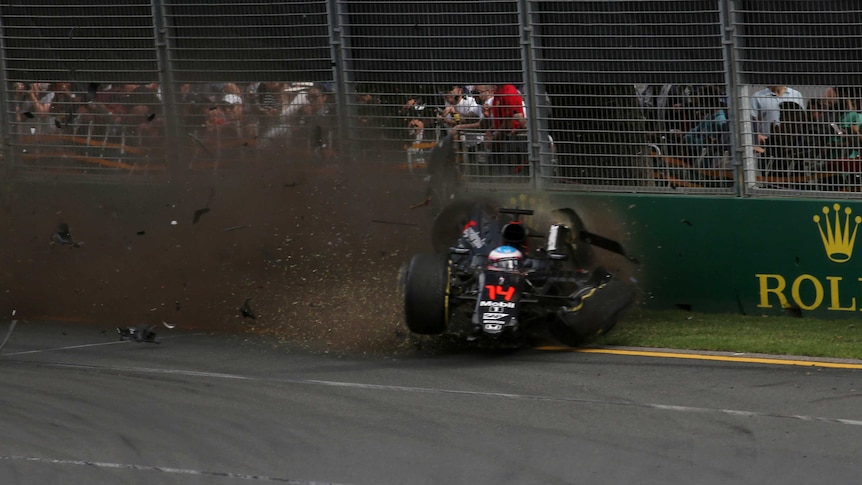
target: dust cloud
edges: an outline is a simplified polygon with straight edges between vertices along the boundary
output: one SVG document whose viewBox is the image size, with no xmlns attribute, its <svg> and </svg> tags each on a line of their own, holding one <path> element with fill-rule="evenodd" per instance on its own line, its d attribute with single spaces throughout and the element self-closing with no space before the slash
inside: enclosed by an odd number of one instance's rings
<svg viewBox="0 0 862 485">
<path fill-rule="evenodd" d="M 276 158 L 239 168 L 183 174 L 182 179 L 142 183 L 132 180 L 92 183 L 74 179 L 6 182 L 0 193 L 3 255 L 0 270 L 0 312 L 16 311 L 18 320 L 54 320 L 106 328 L 166 322 L 184 329 L 268 335 L 276 342 L 344 352 L 390 352 L 409 345 L 397 283 L 399 270 L 416 252 L 431 251 L 430 231 L 432 216 L 429 206 L 418 206 L 426 197 L 422 177 L 406 172 L 398 156 L 376 161 L 293 161 Z M 68 225 L 68 236 L 80 243 L 80 248 L 51 239 L 62 223 Z"/>
</svg>

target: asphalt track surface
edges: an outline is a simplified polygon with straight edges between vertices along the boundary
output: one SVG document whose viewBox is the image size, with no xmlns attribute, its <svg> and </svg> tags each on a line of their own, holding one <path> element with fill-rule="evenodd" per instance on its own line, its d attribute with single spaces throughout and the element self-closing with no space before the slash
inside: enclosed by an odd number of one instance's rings
<svg viewBox="0 0 862 485">
<path fill-rule="evenodd" d="M 738 362 L 731 357 L 708 360 L 642 352 L 527 350 L 515 352 L 459 351 L 395 356 L 334 354 L 274 344 L 265 337 L 161 330 L 159 345 L 119 341 L 110 329 L 30 322 L 20 323 L 1 354 L 0 484 L 134 483 L 455 484 L 684 483 L 858 483 L 862 445 L 859 362 L 827 367 L 801 362 Z"/>
</svg>

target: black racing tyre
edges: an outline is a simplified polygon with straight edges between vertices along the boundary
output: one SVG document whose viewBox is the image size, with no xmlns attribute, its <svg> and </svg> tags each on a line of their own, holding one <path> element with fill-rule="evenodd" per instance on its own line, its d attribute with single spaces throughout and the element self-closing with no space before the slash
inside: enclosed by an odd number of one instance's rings
<svg viewBox="0 0 862 485">
<path fill-rule="evenodd" d="M 616 278 L 611 278 L 597 285 L 589 285 L 584 288 L 584 294 L 581 298 L 582 307 L 576 312 L 560 312 L 557 319 L 551 323 L 549 329 L 551 334 L 561 343 L 571 346 L 577 346 L 585 344 L 601 335 L 608 333 L 615 325 L 620 317 L 630 306 L 634 300 L 634 289 Z M 601 268 L 595 273 L 604 273 Z"/>
<path fill-rule="evenodd" d="M 446 329 L 448 313 L 449 281 L 449 275 L 448 254 L 419 254 L 413 257 L 408 268 L 405 282 L 404 309 L 406 325 L 412 333 L 429 335 L 443 333 Z"/>
</svg>

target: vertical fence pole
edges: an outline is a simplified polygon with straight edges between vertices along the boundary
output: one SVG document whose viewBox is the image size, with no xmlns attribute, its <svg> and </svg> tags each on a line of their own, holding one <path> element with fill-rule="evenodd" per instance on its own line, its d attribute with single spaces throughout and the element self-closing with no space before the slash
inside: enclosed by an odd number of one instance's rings
<svg viewBox="0 0 862 485">
<path fill-rule="evenodd" d="M 533 49 L 533 24 L 531 16 L 529 0 L 519 0 L 518 6 L 520 26 L 521 57 L 526 99 L 527 119 L 528 155 L 532 188 L 536 188 L 539 180 L 538 173 L 540 169 L 539 156 L 540 148 L 538 104 L 539 96 L 535 72 Z"/>
<path fill-rule="evenodd" d="M 179 148 L 182 144 L 180 143 L 178 129 L 178 112 L 176 108 L 177 100 L 175 96 L 173 73 L 173 66 L 170 59 L 168 28 L 166 24 L 163 0 L 152 0 L 152 10 L 159 76 L 164 127 L 164 138 L 165 160 L 168 176 L 172 179 L 179 175 L 181 165 Z"/>
<path fill-rule="evenodd" d="M 2 13 L 0 13 L 0 143 L 2 143 L 2 155 L 3 165 L 0 169 L 0 173 L 4 178 L 8 179 L 12 172 L 13 161 L 12 159 L 13 153 L 10 141 L 11 136 L 9 114 L 10 110 L 9 93 L 10 88 L 7 73 L 8 73 L 5 61 L 7 57 L 5 42 L 6 36 Z"/>
<path fill-rule="evenodd" d="M 338 0 L 328 0 L 327 4 L 332 66 L 332 74 L 335 84 L 336 112 L 338 127 L 338 134 L 339 152 L 343 155 L 347 153 L 354 153 L 351 147 L 342 145 L 352 143 L 352 137 L 348 140 L 348 84 L 345 74 L 343 55 L 341 16 Z"/>
<path fill-rule="evenodd" d="M 742 170 L 744 157 L 742 140 L 740 135 L 744 121 L 741 116 L 744 111 L 739 108 L 742 101 L 740 94 L 740 88 L 736 41 L 737 37 L 736 24 L 733 7 L 733 0 L 719 0 L 719 11 L 722 27 L 722 38 L 725 81 L 727 87 L 726 98 L 729 121 L 731 155 L 734 171 L 734 190 L 739 197 L 744 193 L 744 179 L 746 171 Z"/>
</svg>

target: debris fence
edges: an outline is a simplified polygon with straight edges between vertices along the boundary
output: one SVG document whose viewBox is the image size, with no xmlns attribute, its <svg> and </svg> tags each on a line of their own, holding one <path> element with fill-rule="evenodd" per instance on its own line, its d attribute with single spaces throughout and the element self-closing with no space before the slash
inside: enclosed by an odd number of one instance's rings
<svg viewBox="0 0 862 485">
<path fill-rule="evenodd" d="M 461 182 L 474 185 L 510 185 L 549 190 L 856 198 L 862 186 L 862 85 L 857 55 L 862 46 L 862 5 L 846 2 L 778 0 L 539 1 L 535 0 L 384 1 L 322 0 L 264 2 L 177 0 L 0 2 L 0 82 L 0 133 L 5 141 L 1 168 L 10 176 L 159 181 L 172 171 L 241 169 L 275 157 L 350 160 L 384 159 L 411 170 L 422 170 L 439 140 L 452 140 Z M 515 87 L 524 113 L 514 129 L 504 115 L 482 107 L 503 86 Z"/>
</svg>

